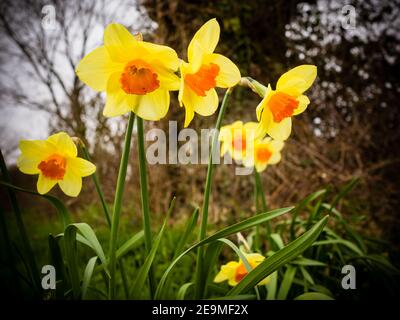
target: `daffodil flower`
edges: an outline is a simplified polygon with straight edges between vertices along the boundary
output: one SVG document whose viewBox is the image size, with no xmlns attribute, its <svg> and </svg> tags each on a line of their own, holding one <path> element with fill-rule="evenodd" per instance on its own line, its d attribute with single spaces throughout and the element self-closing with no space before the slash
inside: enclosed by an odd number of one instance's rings
<svg viewBox="0 0 400 320">
<path fill-rule="evenodd" d="M 246 153 L 251 153 L 254 148 L 255 133 L 257 128 L 258 124 L 257 122 L 250 122 L 244 123 L 244 125 L 242 121 L 236 121 L 229 125 L 223 126 L 220 131 L 219 138 L 221 145 L 221 157 L 227 152 L 235 161 L 242 161 L 246 157 Z"/>
<path fill-rule="evenodd" d="M 77 149 L 72 139 L 65 132 L 60 132 L 49 137 L 45 140 L 21 140 L 19 146 L 21 154 L 17 160 L 17 165 L 20 171 L 26 174 L 33 175 L 39 174 L 37 185 L 37 189 L 40 194 L 46 194 L 58 183 L 62 191 L 68 196 L 75 197 L 80 193 L 82 186 L 82 178 L 90 175 L 94 173 L 96 169 L 95 165 L 84 159 L 77 157 Z"/>
<path fill-rule="evenodd" d="M 281 141 L 271 139 L 269 136 L 261 140 L 257 138 L 254 142 L 254 151 L 252 155 L 246 156 L 243 160 L 243 165 L 247 167 L 253 167 L 259 172 L 265 170 L 268 165 L 273 165 L 278 163 L 281 159 L 281 154 L 280 152 L 285 144 Z"/>
<path fill-rule="evenodd" d="M 276 86 L 276 90 L 273 90 L 269 84 L 265 96 L 258 106 L 256 111 L 259 124 L 257 131 L 257 136 L 261 136 L 267 134 L 273 138 L 279 140 L 286 140 L 289 136 L 291 132 L 292 121 L 291 117 L 302 113 L 307 107 L 310 102 L 309 98 L 303 94 L 306 90 L 310 88 L 314 81 L 317 75 L 317 67 L 313 65 L 300 65 L 283 74 L 279 79 Z"/>
<path fill-rule="evenodd" d="M 179 77 L 173 73 L 179 69 L 179 60 L 175 51 L 169 47 L 142 41 L 141 36 L 133 36 L 126 28 L 119 24 L 114 23 L 107 26 L 104 33 L 104 45 L 93 50 L 81 60 L 76 69 L 76 73 L 81 80 L 95 91 L 106 91 L 106 103 L 103 113 L 105 117 L 115 117 L 131 111 L 146 120 L 158 120 L 164 117 L 168 112 L 170 101 L 169 91 L 178 90 L 180 85 Z"/>
<path fill-rule="evenodd" d="M 215 87 L 228 88 L 237 84 L 240 80 L 240 71 L 231 60 L 220 54 L 213 53 L 219 40 L 220 32 L 220 28 L 216 19 L 212 19 L 207 22 L 198 30 L 189 44 L 187 53 L 188 59 L 188 63 L 182 61 L 180 68 L 181 80 L 179 95 L 178 97 L 180 105 L 185 107 L 185 122 L 184 126 L 187 127 L 193 119 L 195 112 L 203 116 L 209 116 L 213 114 L 218 107 L 218 96 Z"/>
<path fill-rule="evenodd" d="M 242 260 L 237 261 L 231 261 L 226 264 L 221 266 L 220 272 L 218 273 L 214 279 L 214 283 L 219 283 L 227 280 L 230 286 L 236 286 L 248 273 L 248 272 Z M 252 270 L 257 266 L 266 258 L 260 254 L 256 253 L 250 254 L 244 254 Z M 265 285 L 270 281 L 268 276 L 258 283 L 258 285 Z"/>
</svg>

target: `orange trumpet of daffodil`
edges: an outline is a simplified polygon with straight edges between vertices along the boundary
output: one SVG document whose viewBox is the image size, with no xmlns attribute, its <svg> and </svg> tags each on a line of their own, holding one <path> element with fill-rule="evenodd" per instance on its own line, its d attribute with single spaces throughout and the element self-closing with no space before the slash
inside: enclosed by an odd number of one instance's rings
<svg viewBox="0 0 400 320">
<path fill-rule="evenodd" d="M 271 86 L 268 85 L 265 96 L 258 106 L 256 111 L 259 124 L 257 131 L 257 136 L 262 136 L 266 134 L 270 135 L 273 139 L 282 140 L 286 140 L 289 136 L 291 132 L 292 121 L 291 117 L 302 113 L 307 107 L 310 102 L 309 98 L 303 94 L 306 90 L 310 88 L 314 81 L 317 75 L 317 67 L 313 65 L 300 65 L 283 74 L 279 79 L 276 86 L 276 90 L 272 90 Z"/>
<path fill-rule="evenodd" d="M 40 194 L 45 194 L 51 190 L 57 183 L 65 194 L 72 197 L 76 197 L 80 193 L 82 186 L 82 178 L 90 175 L 94 173 L 96 169 L 95 165 L 84 159 L 77 157 L 77 149 L 72 139 L 65 132 L 60 132 L 49 137 L 45 140 L 21 140 L 19 146 L 21 154 L 17 160 L 17 165 L 20 171 L 26 174 L 33 175 L 39 174 L 37 185 L 37 189 Z"/>
<path fill-rule="evenodd" d="M 240 81 L 240 71 L 231 60 L 220 54 L 213 53 L 219 40 L 220 32 L 220 28 L 216 19 L 212 19 L 207 22 L 198 30 L 189 44 L 187 53 L 188 59 L 188 63 L 182 61 L 180 68 L 181 77 L 181 81 L 178 99 L 181 106 L 185 106 L 185 121 L 184 126 L 187 127 L 193 119 L 195 113 L 205 116 L 209 116 L 213 114 L 218 107 L 218 96 L 215 87 L 226 88 L 234 86 Z"/>
<path fill-rule="evenodd" d="M 218 273 L 214 279 L 214 283 L 219 283 L 224 281 L 228 281 L 229 286 L 236 286 L 248 273 L 248 272 L 242 260 L 237 261 L 231 261 L 226 264 L 221 266 L 220 272 Z M 256 253 L 250 254 L 245 254 L 245 256 L 252 270 L 259 265 L 266 258 L 260 254 Z M 268 276 L 258 283 L 258 285 L 263 285 L 268 284 L 269 280 Z"/>
<path fill-rule="evenodd" d="M 81 60 L 76 69 L 76 73 L 81 80 L 95 91 L 106 91 L 106 103 L 103 113 L 105 117 L 115 117 L 131 111 L 146 120 L 158 120 L 164 117 L 169 109 L 170 97 L 169 91 L 179 89 L 179 77 L 173 73 L 179 68 L 179 60 L 175 51 L 169 47 L 142 41 L 141 35 L 133 36 L 126 28 L 119 24 L 114 23 L 107 26 L 104 32 L 104 45 L 93 50 Z"/>
<path fill-rule="evenodd" d="M 253 154 L 248 156 L 243 159 L 244 166 L 249 167 L 254 167 L 258 173 L 265 170 L 268 165 L 273 165 L 278 163 L 281 159 L 281 154 L 280 152 L 285 144 L 282 141 L 276 140 L 267 137 L 262 140 L 258 139 L 254 141 L 254 150 Z"/>
</svg>

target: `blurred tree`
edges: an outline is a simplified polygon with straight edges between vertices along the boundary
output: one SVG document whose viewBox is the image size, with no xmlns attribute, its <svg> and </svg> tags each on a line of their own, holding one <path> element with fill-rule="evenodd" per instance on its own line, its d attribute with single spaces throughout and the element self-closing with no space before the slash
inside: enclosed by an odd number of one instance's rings
<svg viewBox="0 0 400 320">
<path fill-rule="evenodd" d="M 102 43 L 103 28 L 109 23 L 114 21 L 125 22 L 126 27 L 147 32 L 151 30 L 151 22 L 143 12 L 139 12 L 136 1 L 63 1 L 57 0 L 47 1 L 36 1 L 24 0 L 6 1 L 0 3 L 0 41 L 2 48 L 0 55 L 2 66 L 0 93 L 1 101 L 0 108 L 23 107 L 33 110 L 39 110 L 49 117 L 50 131 L 66 131 L 73 136 L 78 136 L 89 146 L 94 158 L 98 161 L 99 168 L 103 176 L 112 177 L 106 180 L 113 188 L 117 161 L 113 155 L 121 153 L 121 143 L 126 123 L 120 119 L 109 119 L 102 116 L 105 99 L 103 94 L 94 92 L 80 81 L 74 71 L 77 64 L 83 56 Z M 2 135 L 2 146 L 15 149 L 17 140 Z M 7 126 L 10 135 L 15 124 L 3 122 L 2 126 Z M 25 126 L 29 126 L 29 120 L 21 119 Z M 41 129 L 33 127 L 29 129 L 34 132 Z"/>
</svg>

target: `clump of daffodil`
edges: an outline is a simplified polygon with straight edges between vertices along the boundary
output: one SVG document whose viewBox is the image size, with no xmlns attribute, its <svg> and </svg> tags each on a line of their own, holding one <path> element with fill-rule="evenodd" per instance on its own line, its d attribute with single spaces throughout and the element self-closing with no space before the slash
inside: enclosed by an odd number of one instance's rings
<svg viewBox="0 0 400 320">
<path fill-rule="evenodd" d="M 195 112 L 203 116 L 208 116 L 213 114 L 218 107 L 218 96 L 215 87 L 226 88 L 232 87 L 240 81 L 240 71 L 231 60 L 220 54 L 213 53 L 219 40 L 220 32 L 220 28 L 216 19 L 211 19 L 202 26 L 196 33 L 190 43 L 187 51 L 188 63 L 182 61 L 180 68 L 181 77 L 181 81 L 178 99 L 181 106 L 185 106 L 185 128 L 189 125 L 193 118 Z"/>
<path fill-rule="evenodd" d="M 281 159 L 281 151 L 284 145 L 283 141 L 274 140 L 269 137 L 265 137 L 264 139 L 258 139 L 254 140 L 254 145 L 253 154 L 248 154 L 243 160 L 244 166 L 249 167 L 254 167 L 258 173 L 265 170 L 268 165 L 273 165 L 278 163 Z"/>
<path fill-rule="evenodd" d="M 95 165 L 84 159 L 77 157 L 77 149 L 71 137 L 63 132 L 49 136 L 46 140 L 21 140 L 19 146 L 21 154 L 17 160 L 17 165 L 20 171 L 26 174 L 34 175 L 39 174 L 37 185 L 37 189 L 40 194 L 45 194 L 51 190 L 57 183 L 65 194 L 72 197 L 76 197 L 80 193 L 82 186 L 82 178 L 90 175 L 94 173 L 96 169 Z"/>
<path fill-rule="evenodd" d="M 142 41 L 141 35 L 133 36 L 126 28 L 119 24 L 114 23 L 107 26 L 104 32 L 104 45 L 93 50 L 81 60 L 76 69 L 76 73 L 81 80 L 95 91 L 106 91 L 106 103 L 103 113 L 107 118 L 121 115 L 131 111 L 146 120 L 158 120 L 164 117 L 169 109 L 170 99 L 169 91 L 179 89 L 179 77 L 173 73 L 179 68 L 179 60 L 175 51 L 169 47 Z"/>
<path fill-rule="evenodd" d="M 236 121 L 231 124 L 221 127 L 219 137 L 221 144 L 221 157 L 227 152 L 235 161 L 242 161 L 246 157 L 246 153 L 251 153 L 251 151 L 254 147 L 255 134 L 258 124 L 257 122 L 250 122 L 244 123 L 241 121 Z"/>
<path fill-rule="evenodd" d="M 224 281 L 228 281 L 229 286 L 236 286 L 248 273 L 248 272 L 242 260 L 237 261 L 231 261 L 226 264 L 221 266 L 220 272 L 218 273 L 214 279 L 214 282 L 219 283 Z M 256 253 L 249 254 L 244 254 L 252 270 L 253 269 L 258 266 L 266 258 L 260 254 Z M 266 278 L 259 282 L 258 285 L 266 285 L 269 281 L 269 277 Z"/>
<path fill-rule="evenodd" d="M 276 85 L 276 90 L 272 90 L 271 86 L 268 85 L 264 98 L 257 107 L 257 118 L 259 122 L 259 126 L 257 130 L 257 136 L 264 136 L 266 133 L 274 139 L 281 140 L 286 140 L 289 136 L 291 132 L 292 121 L 291 117 L 302 113 L 307 107 L 310 102 L 307 96 L 303 94 L 306 90 L 310 88 L 314 81 L 317 75 L 317 67 L 313 65 L 300 65 L 283 74 L 279 79 Z"/>
</svg>

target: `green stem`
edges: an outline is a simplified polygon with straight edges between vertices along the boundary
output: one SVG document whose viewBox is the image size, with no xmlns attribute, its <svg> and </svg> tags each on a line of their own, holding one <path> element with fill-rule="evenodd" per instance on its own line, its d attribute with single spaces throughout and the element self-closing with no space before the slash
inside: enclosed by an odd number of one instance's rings
<svg viewBox="0 0 400 320">
<path fill-rule="evenodd" d="M 262 210 L 263 212 L 267 212 L 268 210 L 268 208 L 265 196 L 265 192 L 264 192 L 261 178 L 260 173 L 255 170 L 255 178 L 257 186 L 258 191 L 258 195 L 261 199 L 262 206 Z M 268 239 L 271 233 L 271 227 L 269 223 L 269 221 L 268 220 L 266 224 L 267 230 L 267 237 Z"/>
<path fill-rule="evenodd" d="M 260 213 L 259 200 L 259 190 L 257 180 L 257 172 L 255 168 L 254 169 L 254 173 L 255 171 L 254 178 L 255 176 L 254 193 L 254 197 L 255 205 L 256 215 Z M 256 232 L 254 244 L 257 251 L 261 250 L 260 249 L 260 232 L 259 225 L 257 225 L 256 228 Z"/>
<path fill-rule="evenodd" d="M 95 185 L 96 191 L 100 199 L 102 205 L 105 218 L 109 227 L 110 229 L 111 227 L 111 222 L 110 215 L 107 203 L 106 204 L 104 193 L 101 187 L 101 186 L 97 172 L 96 172 L 92 174 L 92 178 Z M 126 298 L 128 298 L 128 293 L 129 295 L 126 274 L 122 260 L 118 262 L 118 265 L 120 269 L 121 275 L 123 282 L 124 290 Z M 91 161 L 91 158 L 87 148 L 83 141 L 79 139 L 79 145 L 86 160 Z"/>
<path fill-rule="evenodd" d="M 103 209 L 106 220 L 109 227 L 111 227 L 111 221 L 109 211 L 107 204 L 105 200 L 104 194 L 101 187 L 97 173 L 98 172 L 96 172 L 92 174 L 92 178 L 95 185 L 96 191 L 100 199 Z M 83 153 L 85 159 L 91 162 L 91 158 L 87 149 L 87 148 L 83 142 L 79 138 L 79 144 Z"/>
<path fill-rule="evenodd" d="M 139 166 L 141 197 L 142 210 L 144 231 L 145 245 L 146 251 L 149 255 L 152 245 L 152 239 L 150 219 L 149 201 L 148 192 L 147 176 L 146 167 L 145 151 L 144 138 L 144 130 L 143 119 L 137 116 L 137 123 L 138 145 Z M 153 299 L 156 287 L 154 278 L 153 267 L 149 271 L 150 297 Z"/>
<path fill-rule="evenodd" d="M 26 253 L 30 270 L 32 280 L 36 287 L 37 292 L 41 290 L 41 283 L 39 274 L 39 270 L 35 258 L 34 253 L 29 240 L 23 220 L 21 212 L 18 204 L 17 199 L 15 194 L 11 188 L 7 188 L 7 190 L 15 216 L 17 225 L 21 238 L 25 253 Z M 11 181 L 2 152 L 0 151 L 0 168 L 3 176 L 3 180 L 11 184 Z"/>
<path fill-rule="evenodd" d="M 216 124 L 216 130 L 213 136 L 211 148 L 211 153 L 209 159 L 203 202 L 200 232 L 199 240 L 203 240 L 206 236 L 207 227 L 208 221 L 208 212 L 210 192 L 211 190 L 214 161 L 213 156 L 216 152 L 216 148 L 218 147 L 218 136 L 221 125 L 231 92 L 233 88 L 228 88 L 226 92 L 220 108 Z M 198 248 L 197 255 L 196 280 L 196 290 L 195 295 L 196 299 L 202 298 L 204 294 L 206 278 L 203 273 L 204 267 L 204 247 L 202 246 Z"/>
<path fill-rule="evenodd" d="M 134 119 L 135 117 L 133 112 L 131 112 L 129 118 L 125 139 L 124 147 L 121 159 L 117 181 L 117 185 L 115 195 L 114 206 L 111 225 L 110 248 L 110 256 L 109 261 L 110 277 L 109 298 L 114 300 L 116 292 L 116 279 L 115 275 L 116 267 L 116 255 L 118 236 L 119 221 L 120 217 L 122 202 L 123 194 L 125 183 L 130 149 L 132 134 Z"/>
</svg>

